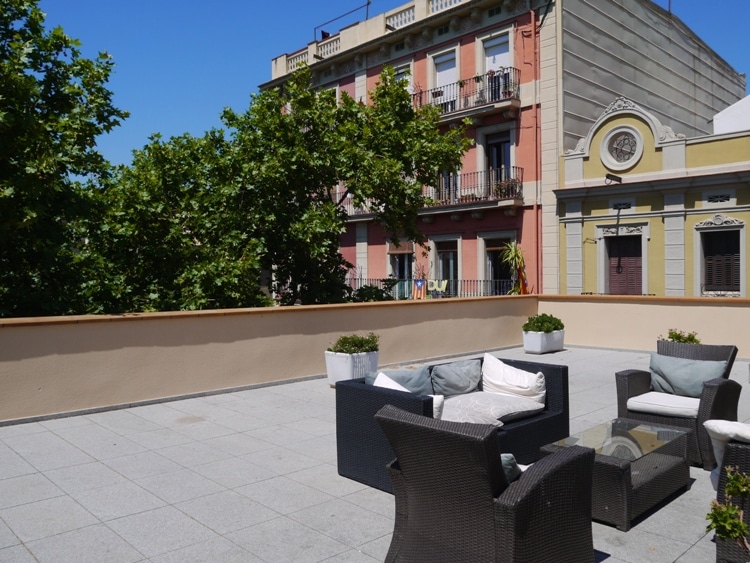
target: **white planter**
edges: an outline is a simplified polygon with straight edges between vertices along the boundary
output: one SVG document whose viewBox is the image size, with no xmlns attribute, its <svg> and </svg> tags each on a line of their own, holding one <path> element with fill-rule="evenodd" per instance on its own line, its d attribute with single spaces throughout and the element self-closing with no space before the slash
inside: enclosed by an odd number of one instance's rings
<svg viewBox="0 0 750 563">
<path fill-rule="evenodd" d="M 523 332 L 523 345 L 525 353 L 540 354 L 562 350 L 564 346 L 564 330 L 558 330 L 550 333 L 538 332 Z"/>
<path fill-rule="evenodd" d="M 364 377 L 367 372 L 372 372 L 377 371 L 378 365 L 378 351 L 353 354 L 336 353 L 325 350 L 326 367 L 328 380 L 330 385 L 335 386 L 336 381 L 346 380 Z"/>
</svg>

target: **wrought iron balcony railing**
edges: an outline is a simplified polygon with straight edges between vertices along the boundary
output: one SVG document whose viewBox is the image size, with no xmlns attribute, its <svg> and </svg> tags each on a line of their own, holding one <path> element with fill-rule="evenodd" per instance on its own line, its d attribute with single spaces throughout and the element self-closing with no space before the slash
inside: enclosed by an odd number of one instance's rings
<svg viewBox="0 0 750 563">
<path fill-rule="evenodd" d="M 437 279 L 427 279 L 426 298 L 469 297 L 503 295 L 507 295 L 512 287 L 512 280 L 471 280 L 455 279 L 451 280 Z M 372 285 L 381 289 L 391 285 L 390 292 L 394 299 L 412 299 L 414 290 L 414 279 L 378 279 L 350 278 L 346 281 L 353 290 L 357 290 L 363 286 Z"/>
<path fill-rule="evenodd" d="M 424 186 L 424 196 L 429 199 L 429 207 L 433 207 L 457 205 L 467 205 L 484 202 L 508 200 L 523 200 L 523 168 L 513 166 L 476 172 L 460 173 L 446 173 L 439 176 L 434 186 Z M 372 214 L 375 208 L 368 201 L 362 206 L 356 207 L 347 199 L 343 204 L 349 216 Z"/>
<path fill-rule="evenodd" d="M 517 68 L 508 67 L 466 79 L 462 79 L 457 82 L 423 91 L 415 92 L 413 96 L 414 107 L 421 107 L 425 105 L 434 105 L 439 107 L 440 112 L 444 115 L 477 108 L 487 105 L 494 104 L 520 97 L 520 72 Z"/>
</svg>

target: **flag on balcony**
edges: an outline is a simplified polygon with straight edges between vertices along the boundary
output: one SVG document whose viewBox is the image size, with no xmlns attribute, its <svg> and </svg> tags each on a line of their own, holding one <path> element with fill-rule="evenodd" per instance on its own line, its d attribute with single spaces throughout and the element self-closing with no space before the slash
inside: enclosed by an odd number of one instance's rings
<svg viewBox="0 0 750 563">
<path fill-rule="evenodd" d="M 414 280 L 413 285 L 412 299 L 426 299 L 427 281 L 423 279 L 418 280 Z"/>
<path fill-rule="evenodd" d="M 525 264 L 518 268 L 518 278 L 520 291 L 520 295 L 529 294 L 529 292 L 528 283 L 525 271 Z"/>
</svg>

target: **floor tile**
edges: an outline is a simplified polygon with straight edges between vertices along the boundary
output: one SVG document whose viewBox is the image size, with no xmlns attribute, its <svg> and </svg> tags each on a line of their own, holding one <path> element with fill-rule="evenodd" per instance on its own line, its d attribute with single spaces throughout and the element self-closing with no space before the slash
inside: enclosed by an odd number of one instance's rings
<svg viewBox="0 0 750 563">
<path fill-rule="evenodd" d="M 143 513 L 125 517 L 110 521 L 106 524 L 132 546 L 149 558 L 179 549 L 217 539 L 217 535 L 204 526 L 177 509 L 168 506 Z"/>
<path fill-rule="evenodd" d="M 282 514 L 287 514 L 331 500 L 331 496 L 323 492 L 282 476 L 250 484 L 236 489 L 237 492 Z"/>
<path fill-rule="evenodd" d="M 340 499 L 336 499 L 290 514 L 289 517 L 346 545 L 359 546 L 391 533 L 393 529 L 393 520 Z"/>
<path fill-rule="evenodd" d="M 62 490 L 46 477 L 39 473 L 32 474 L 6 479 L 0 481 L 0 509 L 22 505 L 50 498 L 59 497 L 65 494 Z"/>
<path fill-rule="evenodd" d="M 182 469 L 175 471 L 143 478 L 136 481 L 140 486 L 162 499 L 169 504 L 173 504 L 223 491 L 224 487 L 215 481 L 201 475 L 190 469 Z"/>
<path fill-rule="evenodd" d="M 27 542 L 92 525 L 98 522 L 96 518 L 79 504 L 69 497 L 57 497 L 0 510 L 0 517 L 23 542 Z"/>
<path fill-rule="evenodd" d="M 236 492 L 226 490 L 221 492 L 176 504 L 175 507 L 184 512 L 213 531 L 222 535 L 278 517 L 278 513 Z"/>
<path fill-rule="evenodd" d="M 74 493 L 71 496 L 100 520 L 104 522 L 123 517 L 148 511 L 165 505 L 164 501 L 132 482 L 125 482 L 96 489 Z"/>
<path fill-rule="evenodd" d="M 72 493 L 95 489 L 123 482 L 125 477 L 101 462 L 92 462 L 83 464 L 51 470 L 45 472 L 46 477 L 67 493 Z"/>
<path fill-rule="evenodd" d="M 195 545 L 173 551 L 151 558 L 150 563 L 245 563 L 264 563 L 264 561 L 238 545 L 223 538 L 215 538 Z"/>
<path fill-rule="evenodd" d="M 30 542 L 26 545 L 40 563 L 126 563 L 143 561 L 144 556 L 102 523 Z"/>
<path fill-rule="evenodd" d="M 50 431 L 45 431 L 24 435 L 11 437 L 4 440 L 7 445 L 37 469 L 41 471 L 96 461 L 94 458 Z"/>
</svg>

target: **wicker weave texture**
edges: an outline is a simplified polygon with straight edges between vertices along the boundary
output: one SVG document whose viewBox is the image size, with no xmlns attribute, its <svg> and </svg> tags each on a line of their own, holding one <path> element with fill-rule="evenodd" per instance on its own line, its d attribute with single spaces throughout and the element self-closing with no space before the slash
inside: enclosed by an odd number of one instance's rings
<svg viewBox="0 0 750 563">
<path fill-rule="evenodd" d="M 386 561 L 399 562 L 450 561 L 490 561 L 525 562 L 594 561 L 591 521 L 591 487 L 594 453 L 592 449 L 572 447 L 538 461 L 517 480 L 508 485 L 502 471 L 499 446 L 492 426 L 441 421 L 415 415 L 388 405 L 380 410 L 376 418 L 398 457 L 390 466 L 395 492 L 396 516 L 391 546 Z"/>
<path fill-rule="evenodd" d="M 364 379 L 337 382 L 336 389 L 336 399 L 337 466 L 339 474 L 383 491 L 393 493 L 393 485 L 386 468 L 395 456 L 392 449 L 374 418 L 374 414 L 385 405 L 390 404 L 409 412 L 432 418 L 432 397 L 407 393 L 364 384 Z M 535 373 L 540 371 L 545 374 L 546 394 L 545 409 L 537 415 L 508 423 L 494 431 L 500 450 L 514 454 L 520 463 L 528 464 L 538 459 L 540 446 L 569 436 L 568 366 L 503 359 L 506 364 Z"/>
<path fill-rule="evenodd" d="M 717 499 L 721 504 L 726 502 L 725 488 L 727 480 L 726 466 L 737 467 L 738 471 L 745 473 L 750 473 L 750 444 L 731 441 L 726 446 L 717 491 Z M 741 549 L 735 542 L 723 540 L 716 538 L 716 561 L 722 563 L 736 563 L 749 561 L 750 556 Z M 744 507 L 743 521 L 750 526 L 750 501 Z"/>
<path fill-rule="evenodd" d="M 692 434 L 688 442 L 688 459 L 691 464 L 710 470 L 716 466 L 716 462 L 708 433 L 704 430 L 703 423 L 708 419 L 719 419 L 736 421 L 741 385 L 735 381 L 728 379 L 738 350 L 736 346 L 689 344 L 658 340 L 657 345 L 657 353 L 674 357 L 699 360 L 728 361 L 723 376 L 705 383 L 700 399 L 698 418 L 673 417 L 628 410 L 627 405 L 628 399 L 651 391 L 651 383 L 650 372 L 642 370 L 624 370 L 616 373 L 618 416 L 655 424 L 663 424 L 690 429 Z"/>
</svg>

